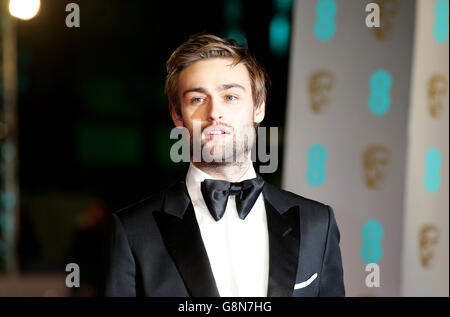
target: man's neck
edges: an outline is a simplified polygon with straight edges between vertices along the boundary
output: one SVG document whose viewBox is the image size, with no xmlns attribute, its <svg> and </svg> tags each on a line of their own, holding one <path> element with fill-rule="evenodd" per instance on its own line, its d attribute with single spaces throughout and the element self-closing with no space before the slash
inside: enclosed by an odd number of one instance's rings
<svg viewBox="0 0 450 317">
<path fill-rule="evenodd" d="M 241 179 L 243 175 L 247 172 L 250 167 L 252 163 L 250 159 L 241 162 L 223 163 L 210 162 L 212 163 L 198 162 L 192 162 L 193 165 L 204 172 L 213 177 L 217 179 L 224 180 L 232 182 L 236 182 Z"/>
</svg>

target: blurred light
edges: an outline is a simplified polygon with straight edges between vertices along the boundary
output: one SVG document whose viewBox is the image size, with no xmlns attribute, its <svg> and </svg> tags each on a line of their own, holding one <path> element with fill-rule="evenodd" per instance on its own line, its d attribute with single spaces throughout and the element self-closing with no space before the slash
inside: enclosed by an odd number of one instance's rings
<svg viewBox="0 0 450 317">
<path fill-rule="evenodd" d="M 239 22 L 241 20 L 243 11 L 242 8 L 241 1 L 239 0 L 229 0 L 225 1 L 224 15 L 227 22 L 231 24 L 235 24 Z"/>
<path fill-rule="evenodd" d="M 272 19 L 270 23 L 269 36 L 269 40 L 271 52 L 276 55 L 282 55 L 286 54 L 288 49 L 290 36 L 290 24 L 286 16 L 278 14 Z"/>
<path fill-rule="evenodd" d="M 3 205 L 4 210 L 8 211 L 7 212 L 11 209 L 16 205 L 16 195 L 12 192 L 2 192 L 0 195 L 1 204 Z M 5 221 L 6 224 L 4 225 L 8 225 L 8 222 Z"/>
<path fill-rule="evenodd" d="M 9 10 L 12 16 L 16 17 L 23 20 L 28 20 L 36 16 L 39 11 L 40 7 L 40 0 L 10 0 L 9 5 Z"/>
<path fill-rule="evenodd" d="M 225 32 L 225 38 L 229 38 L 233 39 L 243 46 L 247 46 L 247 42 L 245 34 L 240 28 L 231 28 Z"/>
<path fill-rule="evenodd" d="M 143 152 L 143 144 L 142 135 L 138 128 L 129 125 L 111 124 L 101 124 L 89 121 L 79 123 L 76 129 L 76 149 L 78 157 L 83 164 L 97 166 L 132 166 L 139 163 Z"/>
<path fill-rule="evenodd" d="M 6 161 L 10 161 L 14 159 L 16 155 L 16 150 L 13 144 L 6 143 L 1 146 L 0 155 L 1 158 Z"/>
<path fill-rule="evenodd" d="M 288 13 L 292 6 L 292 0 L 275 0 L 275 7 L 278 12 Z"/>
</svg>

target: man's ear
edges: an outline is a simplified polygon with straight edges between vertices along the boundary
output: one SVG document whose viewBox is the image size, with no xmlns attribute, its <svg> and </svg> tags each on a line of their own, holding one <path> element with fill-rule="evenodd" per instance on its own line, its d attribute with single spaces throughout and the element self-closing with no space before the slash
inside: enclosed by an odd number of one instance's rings
<svg viewBox="0 0 450 317">
<path fill-rule="evenodd" d="M 257 123 L 261 123 L 265 116 L 265 102 L 263 102 L 255 109 L 254 114 L 254 122 Z"/>
<path fill-rule="evenodd" d="M 184 126 L 182 116 L 176 112 L 175 107 L 171 107 L 171 109 L 170 111 L 173 122 L 176 127 L 182 127 Z"/>
</svg>

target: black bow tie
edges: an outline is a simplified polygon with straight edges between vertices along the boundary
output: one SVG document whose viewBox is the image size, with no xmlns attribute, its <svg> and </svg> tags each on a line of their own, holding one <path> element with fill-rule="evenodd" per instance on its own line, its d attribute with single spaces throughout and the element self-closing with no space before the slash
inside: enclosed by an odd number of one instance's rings
<svg viewBox="0 0 450 317">
<path fill-rule="evenodd" d="M 259 174 L 256 178 L 245 180 L 241 182 L 230 182 L 223 180 L 205 179 L 201 184 L 201 191 L 206 204 L 211 214 L 216 221 L 220 220 L 224 214 L 228 200 L 229 195 L 235 195 L 236 206 L 240 219 L 245 219 L 252 208 L 262 190 L 265 182 Z"/>
</svg>

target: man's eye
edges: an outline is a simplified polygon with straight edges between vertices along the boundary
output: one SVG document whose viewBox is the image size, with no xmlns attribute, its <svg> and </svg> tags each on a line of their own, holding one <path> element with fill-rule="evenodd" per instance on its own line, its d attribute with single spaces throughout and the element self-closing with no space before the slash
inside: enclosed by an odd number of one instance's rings
<svg viewBox="0 0 450 317">
<path fill-rule="evenodd" d="M 228 101 L 232 101 L 237 100 L 237 97 L 232 95 L 228 95 L 224 98 Z"/>
<path fill-rule="evenodd" d="M 191 103 L 200 103 L 204 101 L 204 98 L 196 97 L 197 98 L 192 98 L 191 101 Z"/>
</svg>

